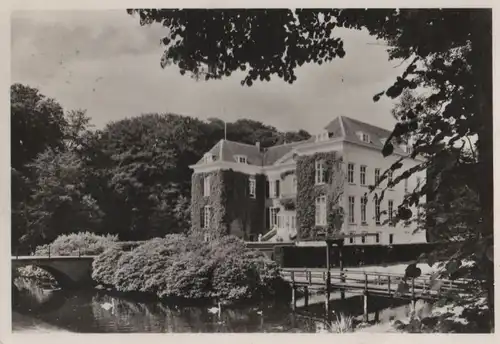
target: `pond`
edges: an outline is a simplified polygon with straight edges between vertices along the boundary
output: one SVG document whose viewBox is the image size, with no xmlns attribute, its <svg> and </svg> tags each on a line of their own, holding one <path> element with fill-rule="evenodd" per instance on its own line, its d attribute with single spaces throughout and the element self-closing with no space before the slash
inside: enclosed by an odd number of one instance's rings
<svg viewBox="0 0 500 344">
<path fill-rule="evenodd" d="M 93 289 L 72 291 L 44 289 L 31 280 L 23 279 L 16 279 L 15 283 L 12 320 L 13 332 L 29 332 L 58 331 L 88 333 L 142 333 L 237 332 L 241 333 L 262 332 L 296 332 L 307 333 L 326 332 L 326 323 L 323 302 L 308 306 L 307 312 L 299 310 L 293 313 L 289 305 L 275 305 L 271 304 L 228 308 L 222 307 L 220 315 L 211 313 L 208 306 L 200 307 L 181 307 L 170 305 L 154 300 L 138 300 L 123 296 L 116 296 L 106 291 Z M 332 300 L 334 309 L 339 313 L 359 314 L 362 308 L 360 299 L 353 298 L 340 305 Z M 105 306 L 110 303 L 111 309 Z"/>
</svg>

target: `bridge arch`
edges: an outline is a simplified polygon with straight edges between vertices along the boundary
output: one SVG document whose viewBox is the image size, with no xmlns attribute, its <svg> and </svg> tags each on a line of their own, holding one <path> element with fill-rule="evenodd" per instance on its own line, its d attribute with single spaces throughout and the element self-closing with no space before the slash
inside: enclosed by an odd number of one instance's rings
<svg viewBox="0 0 500 344">
<path fill-rule="evenodd" d="M 30 265 L 35 266 L 46 271 L 52 275 L 62 289 L 84 288 L 93 285 L 92 276 L 91 278 L 93 257 L 27 257 L 12 258 L 12 269 Z"/>
</svg>

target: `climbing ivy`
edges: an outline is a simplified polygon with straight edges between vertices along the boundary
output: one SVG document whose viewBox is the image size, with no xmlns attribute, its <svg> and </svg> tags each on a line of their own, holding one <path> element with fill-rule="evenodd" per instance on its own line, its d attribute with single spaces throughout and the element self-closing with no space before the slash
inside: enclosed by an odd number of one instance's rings
<svg viewBox="0 0 500 344">
<path fill-rule="evenodd" d="M 250 235 L 256 236 L 260 233 L 264 233 L 265 203 L 265 176 L 260 174 L 255 176 L 256 184 L 256 193 L 255 198 L 250 197 L 249 190 L 249 175 L 231 170 L 220 170 L 212 172 L 193 174 L 192 181 L 192 200 L 191 204 L 192 224 L 191 231 L 195 234 L 206 235 L 208 230 L 211 238 L 218 237 L 225 235 L 232 234 L 246 240 L 250 239 Z M 207 205 L 211 206 L 211 224 L 209 229 L 203 229 L 201 222 L 202 208 Z M 206 197 L 203 196 L 203 180 L 207 175 L 211 175 L 210 196 Z"/>
<path fill-rule="evenodd" d="M 338 168 L 342 162 L 341 158 L 334 152 L 325 152 L 311 155 L 298 157 L 296 170 L 297 178 L 297 213 L 298 235 L 298 240 L 313 240 L 321 238 L 340 230 L 343 219 L 343 210 L 341 206 L 332 203 L 330 197 L 327 197 L 327 226 L 316 226 L 315 221 L 315 201 L 318 196 L 327 195 L 329 186 L 335 178 L 345 178 L 339 173 L 342 169 Z M 325 174 L 327 183 L 322 185 L 315 185 L 315 161 L 320 159 L 324 161 Z"/>
</svg>

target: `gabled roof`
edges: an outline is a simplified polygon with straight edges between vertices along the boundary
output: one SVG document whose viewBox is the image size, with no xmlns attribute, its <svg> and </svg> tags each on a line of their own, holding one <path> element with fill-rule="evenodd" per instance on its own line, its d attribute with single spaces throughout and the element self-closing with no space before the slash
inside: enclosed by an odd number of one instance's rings
<svg viewBox="0 0 500 344">
<path fill-rule="evenodd" d="M 303 144 L 311 143 L 315 141 L 314 135 L 310 139 L 302 141 L 278 145 L 263 149 L 255 145 L 248 144 L 221 139 L 208 153 L 213 155 L 215 161 L 236 162 L 236 156 L 241 155 L 246 156 L 248 164 L 259 166 L 268 166 L 276 163 L 280 159 L 297 147 Z M 339 116 L 330 122 L 325 128 L 330 134 L 330 138 L 342 138 L 347 141 L 369 145 L 380 150 L 383 148 L 385 141 L 390 135 L 391 131 L 344 116 Z M 358 135 L 359 131 L 369 135 L 370 142 L 364 142 Z M 406 154 L 399 146 L 395 145 L 393 153 Z M 202 163 L 204 159 L 200 159 L 198 163 Z"/>
<path fill-rule="evenodd" d="M 235 156 L 240 155 L 246 156 L 248 164 L 262 166 L 262 154 L 257 146 L 237 142 L 225 140 L 221 140 L 222 146 L 222 160 L 225 161 L 236 162 Z"/>
<path fill-rule="evenodd" d="M 391 131 L 354 119 L 344 116 L 339 116 L 325 127 L 325 129 L 332 133 L 334 137 L 340 133 L 348 141 L 361 143 L 370 145 L 381 150 L 382 150 L 386 139 L 391 135 Z M 369 135 L 370 141 L 369 143 L 361 140 L 357 133 L 362 132 Z M 405 154 L 405 152 L 398 146 L 394 144 L 394 153 Z"/>
<path fill-rule="evenodd" d="M 255 165 L 262 166 L 262 154 L 257 146 L 222 139 L 207 152 L 213 156 L 215 161 L 221 161 L 236 162 L 236 156 L 241 155 L 246 156 L 249 164 Z M 203 158 L 198 161 L 198 163 L 203 163 Z"/>
<path fill-rule="evenodd" d="M 311 142 L 315 139 L 311 137 L 311 139 L 295 142 L 274 146 L 267 148 L 264 154 L 264 165 L 271 165 L 288 153 L 298 146 L 305 143 Z"/>
</svg>

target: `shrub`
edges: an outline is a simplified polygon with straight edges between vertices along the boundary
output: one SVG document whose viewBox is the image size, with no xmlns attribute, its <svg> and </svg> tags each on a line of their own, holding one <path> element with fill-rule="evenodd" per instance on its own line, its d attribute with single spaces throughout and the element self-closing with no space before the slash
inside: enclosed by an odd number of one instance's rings
<svg viewBox="0 0 500 344">
<path fill-rule="evenodd" d="M 53 276 L 48 272 L 38 267 L 29 265 L 28 266 L 20 267 L 15 270 L 13 277 L 16 278 L 26 278 L 33 279 L 39 282 L 43 283 L 47 283 L 51 285 L 57 285 L 57 283 Z"/>
<path fill-rule="evenodd" d="M 108 286 L 112 286 L 114 283 L 114 275 L 116 271 L 118 266 L 118 262 L 124 252 L 120 247 L 116 246 L 112 246 L 96 257 L 93 262 L 92 277 L 96 282 Z"/>
<path fill-rule="evenodd" d="M 234 237 L 223 237 L 210 242 L 205 242 L 196 237 L 188 237 L 180 235 L 170 235 L 164 238 L 156 238 L 142 244 L 131 251 L 125 252 L 114 249 L 107 250 L 94 261 L 94 279 L 99 282 L 112 285 L 116 290 L 126 292 L 144 292 L 156 294 L 160 298 L 197 300 L 216 298 L 222 301 L 236 302 L 279 294 L 276 289 L 288 286 L 280 277 L 278 266 L 263 254 L 247 250 L 244 242 Z"/>
<path fill-rule="evenodd" d="M 48 255 L 50 250 L 51 255 L 71 256 L 72 255 L 98 255 L 108 248 L 116 244 L 118 237 L 110 235 L 102 236 L 88 232 L 81 232 L 79 233 L 74 233 L 66 235 L 64 234 L 59 236 L 50 244 L 38 246 L 35 251 L 35 255 Z"/>
</svg>

